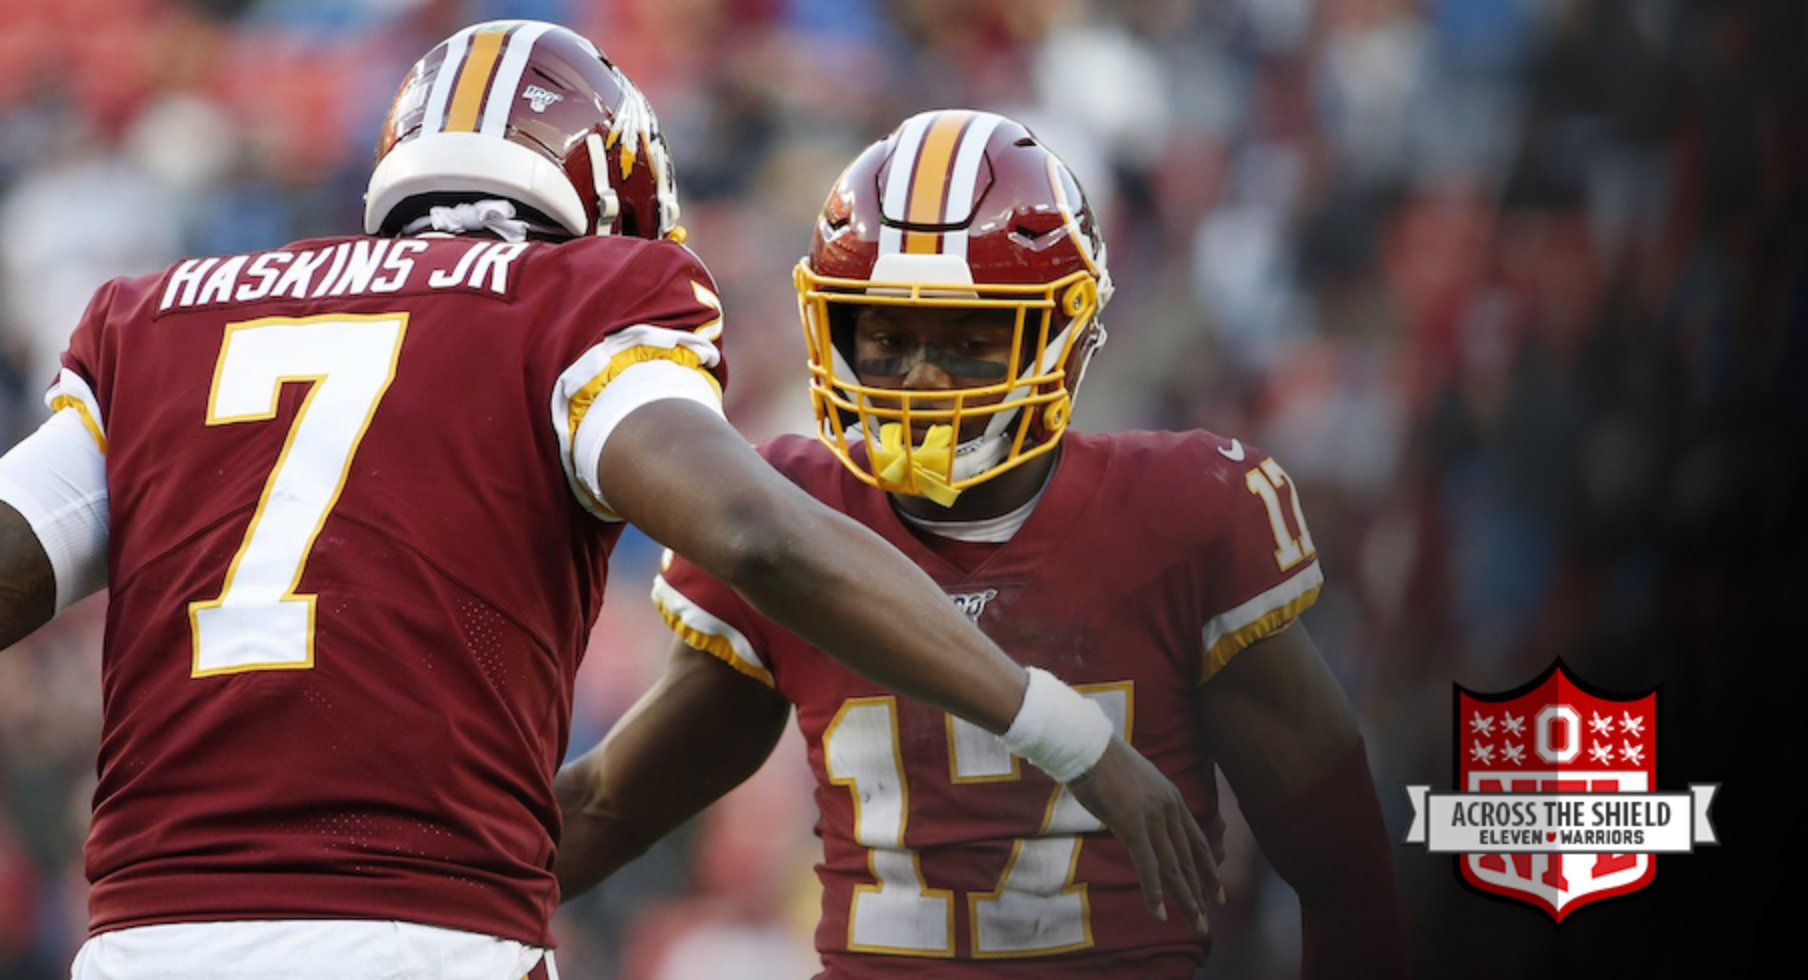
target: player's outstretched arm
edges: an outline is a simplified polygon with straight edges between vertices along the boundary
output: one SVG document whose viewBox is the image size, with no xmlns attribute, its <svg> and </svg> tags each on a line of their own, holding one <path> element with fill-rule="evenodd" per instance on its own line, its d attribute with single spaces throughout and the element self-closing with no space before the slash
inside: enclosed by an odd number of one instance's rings
<svg viewBox="0 0 1808 980">
<path fill-rule="evenodd" d="M 743 595 L 761 613 L 882 684 L 966 718 L 995 733 L 1008 728 L 1023 697 L 1027 679 L 1023 670 L 972 628 L 928 578 L 870 530 L 814 500 L 771 467 L 721 418 L 692 403 L 663 399 L 633 410 L 610 435 L 599 461 L 597 479 L 611 508 L 648 534 Z"/>
<path fill-rule="evenodd" d="M 570 899 L 595 885 L 753 774 L 770 754 L 784 728 L 790 706 L 779 694 L 675 638 L 667 673 L 619 721 L 600 744 L 559 771 L 554 786 L 565 825 L 554 866 L 563 899 Z"/>
<path fill-rule="evenodd" d="M 870 530 L 814 500 L 765 463 L 731 427 L 699 404 L 668 398 L 633 410 L 609 436 L 598 464 L 597 483 L 613 510 L 742 594 L 756 609 L 867 677 L 1011 739 L 1027 730 L 1059 741 L 1061 717 L 1043 717 L 1039 725 L 1014 727 L 1024 707 L 1075 704 L 1074 728 L 1083 727 L 1085 702 L 1057 682 L 1037 682 L 1049 698 L 1030 691 L 1030 675 L 973 627 L 926 575 Z M 1204 896 L 1218 891 L 1217 873 L 1177 790 L 1133 750 L 1110 739 L 1107 724 L 1104 754 L 1081 759 L 1057 750 L 1037 758 L 1033 748 L 1023 754 L 1046 769 L 1065 771 L 1082 799 L 1135 854 L 1153 910 L 1166 892 L 1189 922 L 1203 922 Z"/>
<path fill-rule="evenodd" d="M 1302 977 L 1400 978 L 1408 975 L 1404 913 L 1394 880 L 1389 843 L 1354 713 L 1302 624 L 1297 623 L 1243 651 L 1201 689 L 1199 705 L 1203 737 L 1231 785 L 1266 857 L 1299 896 L 1302 919 Z"/>
<path fill-rule="evenodd" d="M 56 583 L 52 564 L 28 521 L 10 505 L 0 502 L 0 648 L 8 647 L 50 620 L 54 611 Z"/>
</svg>

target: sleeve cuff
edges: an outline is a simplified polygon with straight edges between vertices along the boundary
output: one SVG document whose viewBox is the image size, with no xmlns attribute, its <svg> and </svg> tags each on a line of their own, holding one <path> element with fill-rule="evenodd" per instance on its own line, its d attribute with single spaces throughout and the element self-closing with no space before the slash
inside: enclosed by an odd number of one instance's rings
<svg viewBox="0 0 1808 980">
<path fill-rule="evenodd" d="M 688 645 L 716 657 L 732 668 L 760 681 L 769 687 L 775 687 L 774 678 L 745 635 L 733 626 L 705 610 L 670 585 L 662 575 L 655 578 L 652 595 L 656 608 L 669 627 Z"/>
<path fill-rule="evenodd" d="M 720 394 L 712 378 L 699 369 L 669 360 L 649 360 L 634 364 L 625 369 L 597 394 L 574 435 L 571 454 L 573 474 L 600 518 L 619 521 L 620 517 L 610 509 L 596 481 L 597 466 L 608 438 L 625 418 L 637 409 L 651 402 L 667 399 L 692 400 L 722 417 Z"/>
</svg>

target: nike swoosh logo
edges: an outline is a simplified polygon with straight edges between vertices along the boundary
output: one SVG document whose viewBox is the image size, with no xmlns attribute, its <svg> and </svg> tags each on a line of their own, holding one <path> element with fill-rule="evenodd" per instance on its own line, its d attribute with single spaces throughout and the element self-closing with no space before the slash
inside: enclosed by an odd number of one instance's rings
<svg viewBox="0 0 1808 980">
<path fill-rule="evenodd" d="M 1233 438 L 1228 448 L 1222 446 L 1217 447 L 1217 451 L 1226 458 L 1234 462 L 1241 461 L 1245 458 L 1245 451 L 1238 439 Z"/>
</svg>

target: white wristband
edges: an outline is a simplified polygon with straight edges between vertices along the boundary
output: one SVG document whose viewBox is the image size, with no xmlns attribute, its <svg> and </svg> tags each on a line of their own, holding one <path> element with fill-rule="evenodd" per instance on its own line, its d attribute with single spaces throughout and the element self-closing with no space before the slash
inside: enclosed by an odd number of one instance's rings
<svg viewBox="0 0 1808 980">
<path fill-rule="evenodd" d="M 1105 752 L 1113 736 L 1113 725 L 1098 704 L 1082 695 L 1045 670 L 1028 667 L 1029 680 L 1022 704 L 1010 727 L 1002 736 L 1006 748 L 1048 773 L 1059 782 L 1070 782 L 1089 771 Z"/>
</svg>

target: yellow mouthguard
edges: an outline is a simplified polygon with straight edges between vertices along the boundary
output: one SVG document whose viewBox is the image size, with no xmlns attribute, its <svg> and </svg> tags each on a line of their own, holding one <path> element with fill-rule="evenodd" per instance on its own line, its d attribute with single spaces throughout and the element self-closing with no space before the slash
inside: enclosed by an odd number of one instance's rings
<svg viewBox="0 0 1808 980">
<path fill-rule="evenodd" d="M 873 449 L 874 472 L 886 489 L 926 497 L 944 507 L 951 506 L 960 493 L 943 474 L 950 474 L 953 449 L 953 428 L 948 424 L 931 425 L 922 445 L 905 451 L 903 426 L 896 422 L 883 424 L 880 431 L 880 444 Z"/>
</svg>

